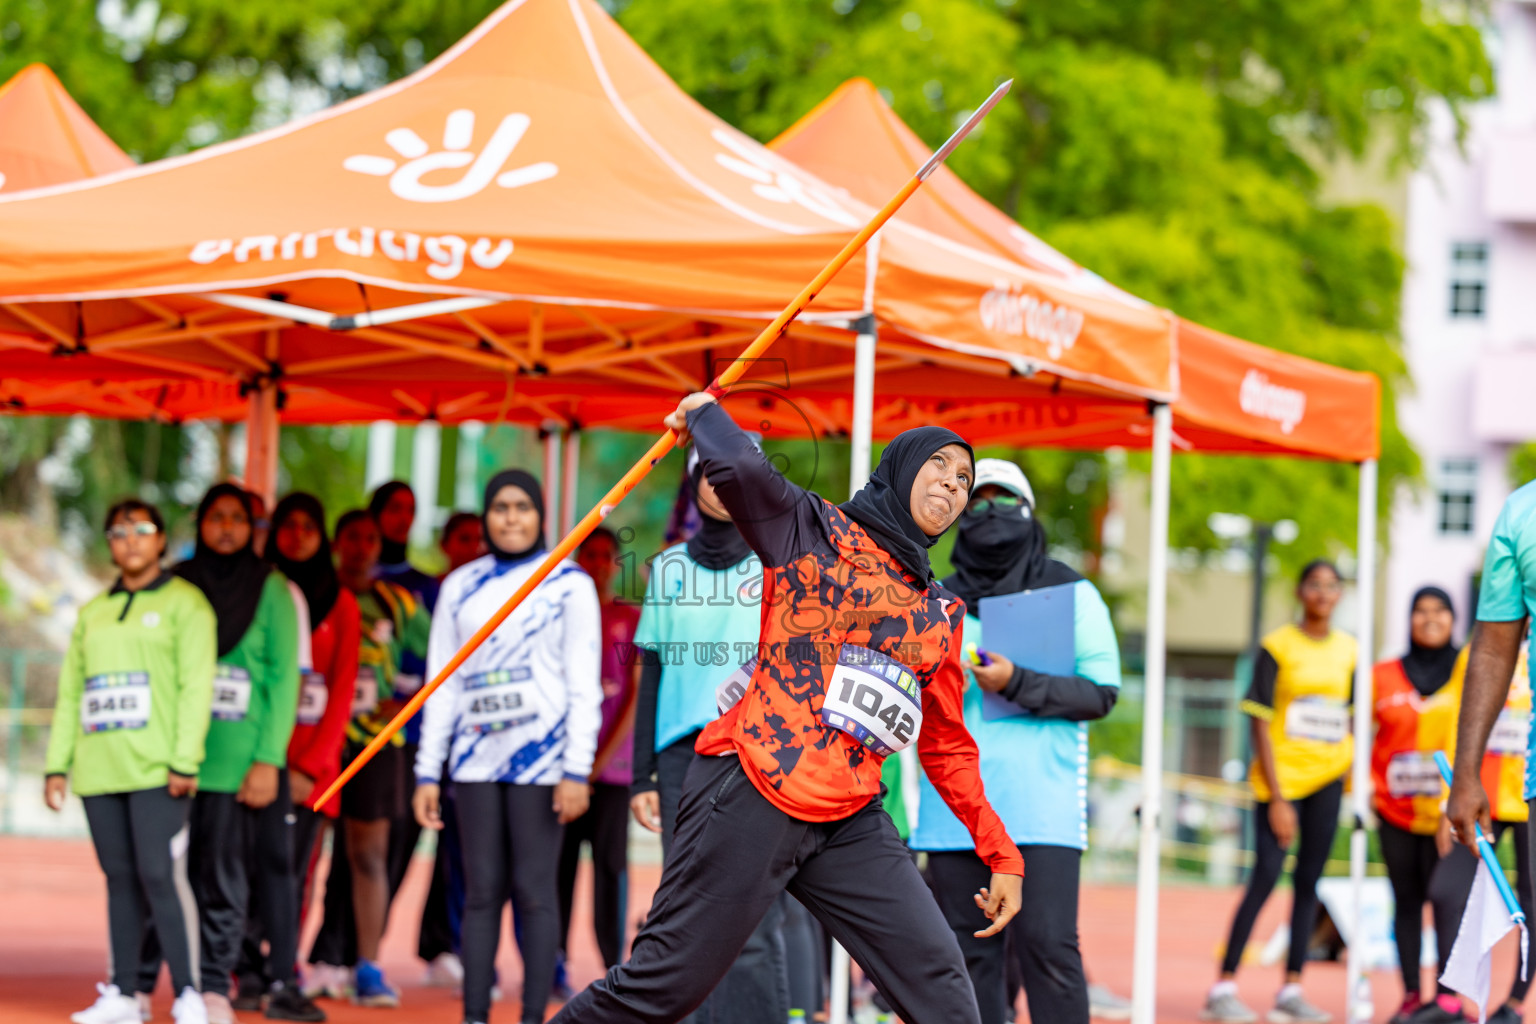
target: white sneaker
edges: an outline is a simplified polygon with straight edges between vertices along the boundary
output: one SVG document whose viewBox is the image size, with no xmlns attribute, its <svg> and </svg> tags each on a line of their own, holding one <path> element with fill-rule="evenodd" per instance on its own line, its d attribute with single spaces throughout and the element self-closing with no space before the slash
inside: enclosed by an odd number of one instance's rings
<svg viewBox="0 0 1536 1024">
<path fill-rule="evenodd" d="M 456 989 L 462 986 L 464 971 L 460 958 L 451 952 L 444 952 L 428 963 L 424 984 L 430 987 L 438 987 Z"/>
<path fill-rule="evenodd" d="M 301 990 L 305 996 L 311 999 L 326 998 L 341 1001 L 348 999 L 351 991 L 351 973 L 344 967 L 323 963 L 316 963 L 311 965 L 306 974 Z"/>
<path fill-rule="evenodd" d="M 172 1007 L 172 1017 L 176 1024 L 209 1024 L 207 1005 L 202 994 L 189 986 L 176 999 Z"/>
<path fill-rule="evenodd" d="M 229 998 L 225 995 L 210 992 L 200 994 L 205 1008 L 205 1016 L 199 1020 L 199 1024 L 235 1024 L 234 1012 Z"/>
<path fill-rule="evenodd" d="M 96 987 L 98 992 L 98 999 L 90 1008 L 71 1014 L 71 1020 L 76 1024 L 141 1024 L 139 1002 L 132 995 L 124 995 L 115 984 L 98 983 Z"/>
<path fill-rule="evenodd" d="M 138 1005 L 140 1015 L 141 1022 L 149 1022 L 153 1020 L 153 1014 L 152 997 L 149 993 L 139 992 L 134 995 Z"/>
</svg>

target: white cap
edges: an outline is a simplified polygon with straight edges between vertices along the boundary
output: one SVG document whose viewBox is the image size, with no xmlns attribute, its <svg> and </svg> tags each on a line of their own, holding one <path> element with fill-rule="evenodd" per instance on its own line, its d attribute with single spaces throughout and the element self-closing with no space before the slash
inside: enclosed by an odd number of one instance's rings
<svg viewBox="0 0 1536 1024">
<path fill-rule="evenodd" d="M 1009 491 L 1022 498 L 1033 508 L 1035 499 L 1031 486 L 1021 468 L 1012 462 L 995 458 L 982 458 L 975 463 L 976 478 L 972 488 L 972 493 L 987 485 L 994 485 Z"/>
</svg>

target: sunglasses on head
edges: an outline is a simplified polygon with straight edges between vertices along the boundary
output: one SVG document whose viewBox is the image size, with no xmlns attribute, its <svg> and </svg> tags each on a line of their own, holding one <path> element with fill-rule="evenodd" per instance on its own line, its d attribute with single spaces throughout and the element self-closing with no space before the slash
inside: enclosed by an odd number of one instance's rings
<svg viewBox="0 0 1536 1024">
<path fill-rule="evenodd" d="M 145 521 L 139 521 L 127 524 L 117 524 L 108 528 L 105 532 L 109 540 L 125 540 L 132 536 L 152 536 L 158 533 L 159 529 L 153 522 Z"/>
<path fill-rule="evenodd" d="M 1023 499 L 1015 494 L 1004 492 L 988 498 L 975 499 L 967 505 L 966 513 L 972 515 L 982 515 L 994 508 L 1001 509 L 1012 509 L 1017 508 L 1023 504 Z"/>
</svg>

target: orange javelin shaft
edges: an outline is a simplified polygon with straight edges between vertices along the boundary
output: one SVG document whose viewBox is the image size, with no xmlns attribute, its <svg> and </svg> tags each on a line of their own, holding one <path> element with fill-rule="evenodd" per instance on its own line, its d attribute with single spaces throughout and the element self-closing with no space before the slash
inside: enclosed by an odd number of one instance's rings
<svg viewBox="0 0 1536 1024">
<path fill-rule="evenodd" d="M 314 803 L 316 810 L 324 806 L 415 714 L 437 688 L 444 683 L 562 560 L 569 556 L 674 446 L 677 434 L 669 428 L 655 443 L 548 554 L 537 569 L 427 684 L 422 687 Z M 1011 80 L 1000 85 L 981 107 L 929 159 L 731 364 L 721 372 L 707 390 L 718 396 L 725 394 L 753 361 L 762 356 L 835 275 L 852 259 L 1011 88 Z"/>
</svg>

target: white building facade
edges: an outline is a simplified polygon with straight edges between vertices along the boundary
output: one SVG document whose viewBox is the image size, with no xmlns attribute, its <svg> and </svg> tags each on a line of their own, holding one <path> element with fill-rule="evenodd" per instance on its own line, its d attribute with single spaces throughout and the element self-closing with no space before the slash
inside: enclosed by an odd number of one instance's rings
<svg viewBox="0 0 1536 1024">
<path fill-rule="evenodd" d="M 1458 638 L 1465 636 L 1486 543 L 1501 505 L 1517 482 L 1510 479 L 1509 456 L 1514 445 L 1536 440 L 1536 1 L 1502 0 L 1494 5 L 1487 45 L 1497 76 L 1497 97 L 1470 112 L 1471 130 L 1463 146 L 1457 146 L 1450 118 L 1440 111 L 1434 119 L 1428 160 L 1409 180 L 1405 229 L 1406 272 L 1403 306 L 1404 350 L 1416 387 L 1397 402 L 1401 426 L 1421 454 L 1427 485 L 1418 492 L 1397 494 L 1392 516 L 1381 651 L 1394 654 L 1407 648 L 1408 603 L 1415 589 L 1429 583 L 1444 587 L 1458 603 Z"/>
</svg>

